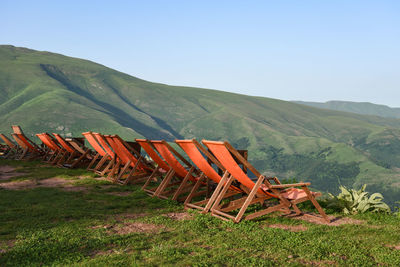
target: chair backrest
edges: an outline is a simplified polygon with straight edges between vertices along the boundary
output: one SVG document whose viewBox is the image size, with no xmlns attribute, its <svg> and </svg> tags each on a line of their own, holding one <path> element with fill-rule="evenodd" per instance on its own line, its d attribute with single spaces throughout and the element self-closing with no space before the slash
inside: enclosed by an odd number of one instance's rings
<svg viewBox="0 0 400 267">
<path fill-rule="evenodd" d="M 188 174 L 188 170 L 178 161 L 177 157 L 189 168 L 193 166 L 181 155 L 166 142 L 167 141 L 161 140 L 150 140 L 151 143 L 155 148 L 161 156 L 175 172 L 177 176 L 184 177 Z M 191 174 L 189 177 L 190 180 L 194 181 L 196 180 Z"/>
<path fill-rule="evenodd" d="M 12 136 L 19 146 L 23 149 L 29 149 L 29 147 L 19 138 L 18 134 L 14 134 L 13 132 Z"/>
<path fill-rule="evenodd" d="M 18 134 L 24 134 L 20 126 L 16 125 L 12 125 L 11 128 L 12 126 L 13 133 Z"/>
<path fill-rule="evenodd" d="M 17 125 L 13 125 L 11 126 L 14 133 L 15 134 L 17 134 L 22 141 L 27 145 L 30 150 L 34 151 L 40 151 L 40 149 L 35 142 L 34 142 L 27 137 L 26 136 L 23 132 L 20 126 Z"/>
<path fill-rule="evenodd" d="M 103 137 L 105 140 L 114 151 L 117 157 L 121 160 L 123 164 L 126 164 L 130 159 L 129 157 L 114 140 L 111 135 L 104 135 Z M 136 160 L 135 161 L 136 163 Z"/>
<path fill-rule="evenodd" d="M 237 160 L 245 166 L 254 174 L 258 177 L 262 175 L 248 162 L 248 161 L 241 156 L 239 152 L 235 149 L 227 142 L 221 142 L 215 141 L 203 140 L 202 142 L 207 146 L 216 158 L 235 179 L 250 190 L 254 187 L 255 184 L 241 168 L 233 157 L 232 154 L 237 158 Z M 259 188 L 258 193 L 265 194 L 274 197 L 276 196 Z"/>
<path fill-rule="evenodd" d="M 185 152 L 189 157 L 194 164 L 209 178 L 218 184 L 222 178 L 214 169 L 207 160 L 202 154 L 203 153 L 206 157 L 215 159 L 203 146 L 194 139 L 190 140 L 174 140 Z M 218 167 L 224 170 L 223 166 L 218 162 L 219 166 Z M 213 162 L 217 162 L 216 160 Z"/>
<path fill-rule="evenodd" d="M 4 142 L 5 144 L 11 148 L 14 148 L 15 146 L 15 145 L 8 137 L 1 133 L 0 132 L 0 137 Z"/>
<path fill-rule="evenodd" d="M 24 144 L 26 145 L 24 147 L 28 148 L 31 151 L 40 151 L 36 145 L 31 141 L 30 143 L 28 140 L 25 136 L 26 135 L 20 134 L 15 134 L 17 133 L 13 134 L 13 135 L 17 136 L 18 140 L 19 140 Z M 13 138 L 17 141 L 18 143 L 17 139 Z M 22 146 L 21 143 L 20 146 Z"/>
<path fill-rule="evenodd" d="M 71 153 L 75 151 L 75 149 L 71 147 L 61 135 L 56 133 L 53 133 L 54 136 L 58 142 L 67 152 Z"/>
<path fill-rule="evenodd" d="M 146 139 L 135 139 L 135 140 L 144 150 L 150 157 L 158 166 L 166 171 L 169 171 L 170 169 L 169 165 L 160 157 L 154 149 L 150 141 Z"/>
<path fill-rule="evenodd" d="M 110 145 L 106 140 L 102 134 L 98 133 L 93 133 L 94 136 L 98 142 L 107 153 L 113 158 L 115 157 L 115 154 L 113 150 L 110 146 Z"/>
<path fill-rule="evenodd" d="M 61 149 L 53 140 L 48 133 L 42 133 L 40 134 L 36 134 L 37 137 L 49 148 L 54 151 L 60 151 Z"/>
<path fill-rule="evenodd" d="M 86 139 L 95 151 L 102 156 L 105 156 L 107 154 L 105 150 L 100 145 L 95 137 L 92 132 L 85 132 L 81 134 L 86 138 Z"/>
</svg>

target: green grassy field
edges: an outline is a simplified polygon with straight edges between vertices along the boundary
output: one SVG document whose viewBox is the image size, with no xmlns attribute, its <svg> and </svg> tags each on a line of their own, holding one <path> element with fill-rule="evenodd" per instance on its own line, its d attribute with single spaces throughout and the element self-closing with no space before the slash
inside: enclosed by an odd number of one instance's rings
<svg viewBox="0 0 400 267">
<path fill-rule="evenodd" d="M 341 218 L 350 223 L 337 226 L 318 225 L 301 220 L 281 217 L 276 214 L 262 217 L 258 220 L 235 224 L 193 211 L 184 211 L 180 203 L 148 197 L 138 185 L 126 186 L 118 186 L 97 178 L 83 170 L 68 170 L 47 166 L 37 162 L 19 162 L 7 160 L 0 160 L 0 167 L 13 166 L 20 175 L 1 180 L 2 186 L 6 183 L 14 185 L 14 189 L 0 189 L 0 266 L 144 266 L 283 266 L 312 266 L 374 266 L 378 265 L 393 266 L 400 266 L 400 218 L 390 215 L 372 213 Z M 17 189 L 23 182 L 25 187 Z M 48 181 L 59 181 L 52 184 Z"/>
<path fill-rule="evenodd" d="M 400 120 L 320 109 L 274 99 L 241 95 L 214 90 L 166 85 L 142 80 L 89 61 L 56 54 L 9 46 L 0 46 L 0 132 L 10 134 L 10 124 L 20 124 L 28 135 L 33 137 L 38 132 L 56 132 L 68 136 L 80 136 L 82 132 L 90 130 L 108 134 L 118 134 L 128 140 L 144 136 L 151 139 L 195 138 L 199 139 L 228 140 L 239 149 L 248 149 L 250 159 L 262 173 L 278 174 L 282 178 L 312 181 L 321 190 L 334 192 L 341 182 L 355 187 L 368 183 L 368 190 L 374 191 L 378 188 L 392 205 L 400 193 Z M 274 161 L 287 164 L 271 164 L 270 151 L 283 149 Z"/>
</svg>

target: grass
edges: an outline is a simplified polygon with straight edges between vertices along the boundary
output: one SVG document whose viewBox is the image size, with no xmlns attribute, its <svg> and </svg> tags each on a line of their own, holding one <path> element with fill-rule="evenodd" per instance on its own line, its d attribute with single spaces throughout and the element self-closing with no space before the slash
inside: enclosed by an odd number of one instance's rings
<svg viewBox="0 0 400 267">
<path fill-rule="evenodd" d="M 316 225 L 303 221 L 285 218 L 276 215 L 265 216 L 258 220 L 242 222 L 238 224 L 222 221 L 209 215 L 203 215 L 193 211 L 186 211 L 191 216 L 183 220 L 176 220 L 165 215 L 172 213 L 184 213 L 182 205 L 174 202 L 149 197 L 136 185 L 122 187 L 97 179 L 93 175 L 82 170 L 66 170 L 53 167 L 44 167 L 36 162 L 13 162 L 1 159 L 0 164 L 13 166 L 26 173 L 24 177 L 12 178 L 12 180 L 29 179 L 42 179 L 62 176 L 74 182 L 76 186 L 85 186 L 86 190 L 77 192 L 66 191 L 61 188 L 34 188 L 23 190 L 8 190 L 0 189 L 0 266 L 57 266 L 61 265 L 76 266 L 204 266 L 212 265 L 223 266 L 275 266 L 288 265 L 293 266 L 318 264 L 325 265 L 341 265 L 372 266 L 381 265 L 398 266 L 400 262 L 400 252 L 390 246 L 400 245 L 400 236 L 396 234 L 400 226 L 400 219 L 392 215 L 374 214 L 364 214 L 350 217 L 365 221 L 363 224 L 334 226 Z M 308 230 L 297 232 L 267 227 L 272 224 L 289 225 L 303 225 Z M 117 231 L 129 225 L 146 225 L 152 227 L 151 231 L 132 231 L 126 234 Z M 127 195 L 116 195 L 115 192 L 131 192 Z"/>
</svg>

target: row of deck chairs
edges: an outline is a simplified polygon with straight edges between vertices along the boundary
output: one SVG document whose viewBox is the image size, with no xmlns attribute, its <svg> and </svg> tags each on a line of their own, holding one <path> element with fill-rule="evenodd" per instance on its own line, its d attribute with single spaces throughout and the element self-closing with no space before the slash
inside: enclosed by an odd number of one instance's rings
<svg viewBox="0 0 400 267">
<path fill-rule="evenodd" d="M 195 139 L 189 140 L 175 140 L 176 145 L 180 147 L 187 157 L 178 152 L 171 144 L 163 140 L 136 139 L 135 143 L 125 141 L 117 135 L 103 135 L 99 133 L 85 132 L 83 136 L 93 149 L 88 148 L 73 139 L 65 139 L 58 134 L 41 133 L 36 135 L 43 143 L 40 147 L 26 137 L 18 126 L 13 126 L 13 137 L 18 146 L 3 135 L 0 136 L 8 147 L 7 155 L 19 159 L 39 157 L 47 162 L 63 167 L 85 167 L 101 176 L 105 177 L 115 183 L 123 184 L 134 183 L 141 183 L 144 191 L 151 196 L 183 202 L 185 208 L 196 209 L 222 219 L 236 222 L 253 219 L 274 212 L 281 212 L 285 214 L 302 214 L 297 204 L 310 200 L 319 213 L 316 217 L 329 223 L 329 219 L 316 200 L 320 193 L 309 191 L 310 183 L 283 184 L 275 177 L 267 177 L 263 175 L 252 165 L 232 146 L 227 142 L 203 140 L 201 143 Z M 253 181 L 245 169 L 254 174 L 257 179 Z"/>
</svg>

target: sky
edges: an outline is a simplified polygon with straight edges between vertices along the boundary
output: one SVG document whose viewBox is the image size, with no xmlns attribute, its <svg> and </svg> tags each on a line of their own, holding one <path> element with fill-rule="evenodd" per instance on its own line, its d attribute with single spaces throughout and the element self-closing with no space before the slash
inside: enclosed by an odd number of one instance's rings
<svg viewBox="0 0 400 267">
<path fill-rule="evenodd" d="M 176 1 L 172 0 L 156 1 L 149 0 L 137 1 L 39 1 L 2 0 L 0 7 L 0 43 L 59 53 L 69 56 L 88 59 L 112 68 L 146 80 L 174 85 L 192 86 L 287 100 L 319 101 L 338 100 L 378 103 L 400 108 L 400 1 L 367 1 L 311 1 L 307 0 L 253 1 L 194 0 Z"/>
</svg>

